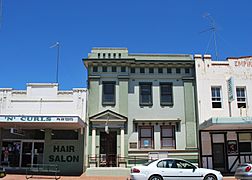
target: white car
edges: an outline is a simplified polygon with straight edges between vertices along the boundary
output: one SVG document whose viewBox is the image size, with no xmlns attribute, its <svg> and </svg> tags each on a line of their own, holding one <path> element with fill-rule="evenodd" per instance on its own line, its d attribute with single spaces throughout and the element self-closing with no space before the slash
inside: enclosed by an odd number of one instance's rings
<svg viewBox="0 0 252 180">
<path fill-rule="evenodd" d="M 222 174 L 218 171 L 210 169 L 200 168 L 187 161 L 182 159 L 172 158 L 165 158 L 161 159 L 158 159 L 144 164 L 140 166 L 135 166 L 131 168 L 131 179 L 134 180 L 187 180 L 223 180 L 223 178 Z"/>
</svg>

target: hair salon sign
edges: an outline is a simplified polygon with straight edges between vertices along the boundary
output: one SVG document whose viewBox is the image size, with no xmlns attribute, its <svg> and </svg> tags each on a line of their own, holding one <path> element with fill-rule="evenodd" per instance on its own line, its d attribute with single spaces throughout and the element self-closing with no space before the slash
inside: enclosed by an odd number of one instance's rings
<svg viewBox="0 0 252 180">
<path fill-rule="evenodd" d="M 79 117 L 65 116 L 0 116 L 0 122 L 60 122 L 64 123 L 69 122 L 78 122 Z"/>
</svg>

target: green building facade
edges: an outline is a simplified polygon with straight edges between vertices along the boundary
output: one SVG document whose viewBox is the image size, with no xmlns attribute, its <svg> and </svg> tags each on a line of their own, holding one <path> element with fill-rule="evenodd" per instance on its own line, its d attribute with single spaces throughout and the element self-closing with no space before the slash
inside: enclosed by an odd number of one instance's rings
<svg viewBox="0 0 252 180">
<path fill-rule="evenodd" d="M 179 55 L 161 54 L 129 54 L 127 48 L 93 48 L 88 57 L 83 59 L 85 65 L 88 71 L 88 150 L 88 166 L 93 167 L 129 166 L 144 162 L 148 159 L 152 158 L 171 157 L 181 157 L 196 162 L 198 161 L 197 130 L 195 99 L 195 78 L 194 61 L 191 55 L 177 54 Z"/>
</svg>

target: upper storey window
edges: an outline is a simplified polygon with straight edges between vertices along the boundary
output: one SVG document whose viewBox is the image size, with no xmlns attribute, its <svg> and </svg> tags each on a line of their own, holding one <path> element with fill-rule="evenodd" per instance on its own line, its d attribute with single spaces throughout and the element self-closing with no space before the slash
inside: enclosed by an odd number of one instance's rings
<svg viewBox="0 0 252 180">
<path fill-rule="evenodd" d="M 107 81 L 103 82 L 103 86 L 102 103 L 104 105 L 115 105 L 115 82 L 111 81 Z"/>
<path fill-rule="evenodd" d="M 181 69 L 180 68 L 176 68 L 176 73 L 179 74 L 181 73 Z"/>
<path fill-rule="evenodd" d="M 145 73 L 145 68 L 141 67 L 140 69 L 140 73 L 143 74 Z"/>
<path fill-rule="evenodd" d="M 125 66 L 121 66 L 121 72 L 126 72 L 126 67 Z"/>
<path fill-rule="evenodd" d="M 93 66 L 93 72 L 98 72 L 98 66 Z"/>
<path fill-rule="evenodd" d="M 112 66 L 112 72 L 117 72 L 117 67 L 116 66 Z"/>
<path fill-rule="evenodd" d="M 172 83 L 160 83 L 160 102 L 161 106 L 172 106 L 173 104 L 173 96 Z"/>
<path fill-rule="evenodd" d="M 172 73 L 172 68 L 167 68 L 167 73 L 170 74 Z"/>
<path fill-rule="evenodd" d="M 237 103 L 238 108 L 246 108 L 246 91 L 245 87 L 237 87 L 236 89 Z"/>
<path fill-rule="evenodd" d="M 154 73 L 154 68 L 150 67 L 149 69 L 149 73 L 152 74 Z"/>
<path fill-rule="evenodd" d="M 188 74 L 190 73 L 190 68 L 185 68 L 185 73 Z"/>
<path fill-rule="evenodd" d="M 212 108 L 222 108 L 222 104 L 221 91 L 221 87 L 211 87 L 212 99 Z"/>
<path fill-rule="evenodd" d="M 163 73 L 163 68 L 158 68 L 158 73 L 161 74 Z"/>
<path fill-rule="evenodd" d="M 140 106 L 152 106 L 152 83 L 141 83 L 139 84 L 140 88 Z"/>
<path fill-rule="evenodd" d="M 106 58 L 106 54 L 104 52 L 103 54 L 103 58 Z"/>
</svg>

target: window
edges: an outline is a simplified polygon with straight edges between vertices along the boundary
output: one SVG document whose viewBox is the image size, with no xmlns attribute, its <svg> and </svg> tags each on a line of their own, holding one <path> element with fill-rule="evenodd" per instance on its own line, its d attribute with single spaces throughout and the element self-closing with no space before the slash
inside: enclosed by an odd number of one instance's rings
<svg viewBox="0 0 252 180">
<path fill-rule="evenodd" d="M 163 106 L 169 106 L 173 105 L 173 90 L 172 90 L 173 88 L 172 83 L 160 83 L 160 105 Z"/>
<path fill-rule="evenodd" d="M 111 58 L 111 54 L 109 52 L 108 54 L 108 58 L 110 59 Z"/>
<path fill-rule="evenodd" d="M 76 130 L 52 130 L 51 137 L 54 140 L 78 140 L 78 131 Z"/>
<path fill-rule="evenodd" d="M 113 53 L 113 57 L 115 60 L 116 56 L 116 53 Z"/>
<path fill-rule="evenodd" d="M 102 69 L 103 72 L 107 72 L 107 67 L 105 66 L 103 66 Z"/>
<path fill-rule="evenodd" d="M 180 68 L 176 68 L 176 73 L 179 74 L 181 73 L 181 69 Z"/>
<path fill-rule="evenodd" d="M 130 71 L 131 73 L 135 73 L 135 68 L 133 67 L 131 67 Z"/>
<path fill-rule="evenodd" d="M 117 67 L 116 66 L 112 66 L 112 72 L 117 72 Z"/>
<path fill-rule="evenodd" d="M 221 88 L 219 87 L 213 87 L 211 88 L 212 96 L 212 108 L 222 108 L 221 95 Z"/>
<path fill-rule="evenodd" d="M 238 108 L 246 108 L 246 91 L 244 87 L 237 87 L 236 90 L 237 100 L 237 104 Z"/>
<path fill-rule="evenodd" d="M 172 68 L 167 68 L 167 73 L 170 74 L 172 73 Z"/>
<path fill-rule="evenodd" d="M 241 153 L 251 153 L 252 151 L 252 133 L 239 133 L 238 135 L 239 139 L 238 143 L 239 142 L 238 146 L 240 154 Z"/>
<path fill-rule="evenodd" d="M 190 68 L 185 68 L 185 73 L 188 74 L 190 73 Z"/>
<path fill-rule="evenodd" d="M 152 83 L 141 83 L 139 84 L 140 88 L 140 106 L 151 106 L 152 104 Z"/>
<path fill-rule="evenodd" d="M 103 52 L 103 58 L 107 57 L 106 56 L 105 52 L 104 54 Z"/>
<path fill-rule="evenodd" d="M 153 126 L 140 126 L 139 129 L 140 131 L 139 136 L 139 140 L 140 148 L 153 148 L 153 143 L 154 145 L 153 141 L 154 139 L 153 136 L 154 138 L 153 130 Z"/>
<path fill-rule="evenodd" d="M 125 66 L 121 66 L 121 72 L 126 72 L 126 67 Z"/>
<path fill-rule="evenodd" d="M 105 105 L 115 105 L 115 82 L 103 82 L 103 89 L 102 104 Z"/>
<path fill-rule="evenodd" d="M 121 53 L 118 54 L 119 58 L 121 58 Z"/>
<path fill-rule="evenodd" d="M 141 67 L 140 69 L 140 73 L 145 73 L 145 68 Z"/>
<path fill-rule="evenodd" d="M 170 148 L 175 149 L 175 126 L 173 125 L 169 125 L 165 126 L 161 126 L 161 147 L 164 148 Z"/>
<path fill-rule="evenodd" d="M 97 66 L 93 66 L 93 72 L 98 72 L 98 67 Z"/>
<path fill-rule="evenodd" d="M 149 68 L 149 73 L 152 74 L 154 73 L 154 68 Z"/>
<path fill-rule="evenodd" d="M 100 53 L 98 53 L 98 59 L 100 59 Z"/>
<path fill-rule="evenodd" d="M 159 74 L 163 73 L 163 68 L 158 68 L 158 72 Z"/>
</svg>

